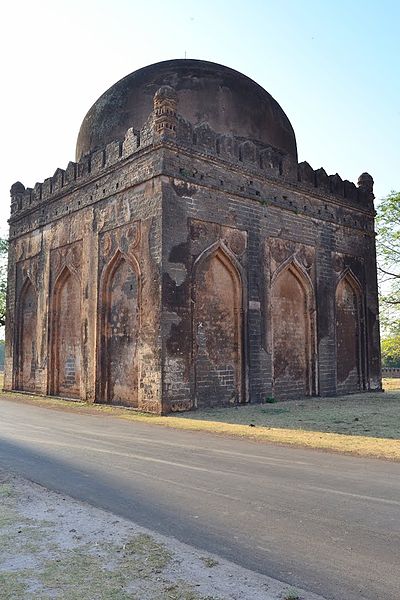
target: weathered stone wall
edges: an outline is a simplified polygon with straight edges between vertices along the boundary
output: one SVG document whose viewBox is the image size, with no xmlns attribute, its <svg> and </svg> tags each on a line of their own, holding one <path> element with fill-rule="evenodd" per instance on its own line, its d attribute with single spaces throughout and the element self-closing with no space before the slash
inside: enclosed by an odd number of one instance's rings
<svg viewBox="0 0 400 600">
<path fill-rule="evenodd" d="M 27 191 L 21 184 L 13 185 L 6 336 L 5 387 L 125 405 L 154 412 L 184 411 L 193 407 L 259 402 L 270 396 L 328 395 L 381 388 L 373 207 L 368 177 L 358 187 L 320 169 L 315 171 L 306 163 L 294 164 L 293 158 L 259 143 L 214 133 L 206 123 L 194 127 L 176 114 L 176 98 L 165 88 L 157 97 L 157 109 L 139 133 L 129 129 L 125 137 L 55 173 L 53 177 Z"/>
<path fill-rule="evenodd" d="M 304 394 L 331 395 L 359 390 L 380 389 L 377 290 L 374 266 L 375 254 L 372 206 L 367 203 L 355 205 L 315 187 L 306 190 L 289 180 L 277 181 L 232 165 L 227 169 L 205 155 L 201 159 L 181 151 L 178 156 L 171 151 L 165 157 L 165 170 L 170 176 L 164 182 L 163 237 L 163 296 L 165 332 L 164 377 L 164 409 L 181 410 L 207 402 L 210 406 L 224 398 L 218 379 L 218 363 L 210 364 L 213 350 L 206 337 L 216 340 L 220 334 L 214 321 L 223 328 L 224 314 L 230 312 L 225 303 L 221 303 L 218 287 L 210 285 L 205 295 L 203 282 L 196 279 L 196 266 L 202 253 L 211 254 L 229 248 L 228 229 L 238 248 L 230 248 L 230 259 L 243 279 L 246 299 L 243 303 L 243 325 L 242 342 L 244 394 L 235 398 L 260 402 L 268 396 L 295 397 Z M 358 384 L 337 380 L 337 373 L 353 351 L 347 347 L 337 350 L 339 333 L 336 321 L 341 319 L 336 302 L 336 286 L 347 272 L 362 288 L 359 311 L 353 327 L 359 327 L 360 360 Z M 208 377 L 197 375 L 196 358 L 199 352 Z M 234 317 L 230 317 L 230 335 L 237 328 Z M 206 304 L 213 317 L 204 318 L 203 309 Z M 231 300 L 235 297 L 231 285 L 226 283 Z M 202 379 L 207 385 L 205 394 L 199 388 Z M 230 344 L 220 344 L 222 361 L 225 347 Z M 235 360 L 230 360 L 231 373 L 235 368 Z M 199 338 L 198 321 L 202 323 Z"/>
<path fill-rule="evenodd" d="M 105 166 L 104 176 L 99 173 L 67 193 L 56 195 L 42 207 L 35 205 L 32 211 L 11 223 L 10 266 L 8 302 L 10 307 L 7 325 L 7 369 L 4 388 L 82 398 L 89 401 L 119 402 L 159 413 L 161 405 L 161 365 L 160 338 L 161 188 L 156 176 L 158 156 L 154 155 L 150 159 L 137 161 L 134 170 L 126 163 L 112 174 Z M 34 296 L 37 303 L 36 322 L 28 305 Z M 30 320 L 25 334 L 21 335 L 21 323 Z M 32 365 L 28 378 L 28 362 Z M 45 224 L 37 225 L 42 218 Z"/>
</svg>

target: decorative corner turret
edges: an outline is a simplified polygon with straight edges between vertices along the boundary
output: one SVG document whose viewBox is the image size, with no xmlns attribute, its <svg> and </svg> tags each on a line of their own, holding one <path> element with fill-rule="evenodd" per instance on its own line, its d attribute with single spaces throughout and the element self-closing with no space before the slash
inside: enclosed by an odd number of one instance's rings
<svg viewBox="0 0 400 600">
<path fill-rule="evenodd" d="M 374 180 L 370 174 L 365 172 L 359 176 L 357 184 L 360 191 L 364 193 L 364 194 L 367 199 L 372 201 L 375 197 L 373 191 Z"/>
<path fill-rule="evenodd" d="M 11 201 L 11 214 L 15 213 L 15 212 L 21 208 L 23 195 L 25 192 L 25 186 L 19 181 L 14 183 L 11 187 L 10 191 Z"/>
<path fill-rule="evenodd" d="M 176 137 L 177 117 L 177 93 L 172 87 L 165 85 L 158 89 L 154 96 L 154 129 L 155 133 L 161 136 Z"/>
</svg>

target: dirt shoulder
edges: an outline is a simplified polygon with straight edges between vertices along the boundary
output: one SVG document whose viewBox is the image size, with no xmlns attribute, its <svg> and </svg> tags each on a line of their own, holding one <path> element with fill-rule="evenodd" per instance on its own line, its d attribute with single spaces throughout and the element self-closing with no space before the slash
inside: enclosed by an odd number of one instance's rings
<svg viewBox="0 0 400 600">
<path fill-rule="evenodd" d="M 394 390 L 384 393 L 359 394 L 337 398 L 311 398 L 271 404 L 258 404 L 220 409 L 199 410 L 166 417 L 146 414 L 130 409 L 97 404 L 90 404 L 48 397 L 42 397 L 16 393 L 1 393 L 0 398 L 17 402 L 27 403 L 53 409 L 99 415 L 111 415 L 118 418 L 167 427 L 254 439 L 258 441 L 303 447 L 370 457 L 400 461 L 400 390 Z"/>
<path fill-rule="evenodd" d="M 47 490 L 23 479 L 0 473 L 0 596 L 2 600 L 28 600 L 52 598 L 64 600 L 283 600 L 291 598 L 306 600 L 324 600 L 319 596 L 297 589 L 280 582 L 247 570 L 213 555 L 206 554 L 171 538 L 158 535 L 112 514 Z"/>
</svg>

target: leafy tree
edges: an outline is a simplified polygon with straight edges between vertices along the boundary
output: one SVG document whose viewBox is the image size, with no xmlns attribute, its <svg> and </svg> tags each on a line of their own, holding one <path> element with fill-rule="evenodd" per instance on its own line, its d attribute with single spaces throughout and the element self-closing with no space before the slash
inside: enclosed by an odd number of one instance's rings
<svg viewBox="0 0 400 600">
<path fill-rule="evenodd" d="M 7 264 L 8 242 L 6 239 L 0 238 L 0 327 L 3 327 L 5 325 L 6 303 L 7 279 Z"/>
<path fill-rule="evenodd" d="M 382 367 L 400 367 L 400 335 L 395 335 L 393 336 L 389 336 L 383 339 L 381 343 L 382 361 Z"/>
<path fill-rule="evenodd" d="M 381 200 L 377 208 L 377 216 L 376 220 L 377 238 L 378 271 L 380 288 L 381 319 L 384 331 L 388 332 L 391 335 L 400 334 L 400 192 L 392 192 Z"/>
</svg>

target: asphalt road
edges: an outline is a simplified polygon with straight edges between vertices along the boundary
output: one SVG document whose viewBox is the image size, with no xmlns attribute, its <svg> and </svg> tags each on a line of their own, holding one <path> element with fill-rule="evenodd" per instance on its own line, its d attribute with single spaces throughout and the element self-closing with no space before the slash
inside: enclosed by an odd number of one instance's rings
<svg viewBox="0 0 400 600">
<path fill-rule="evenodd" d="M 75 414 L 5 401 L 0 401 L 0 466 L 48 487 L 130 519 L 141 525 L 229 559 L 246 567 L 320 594 L 331 600 L 400 600 L 400 464 L 277 446 L 201 433 L 187 432 L 120 420 L 112 417 Z"/>
</svg>

